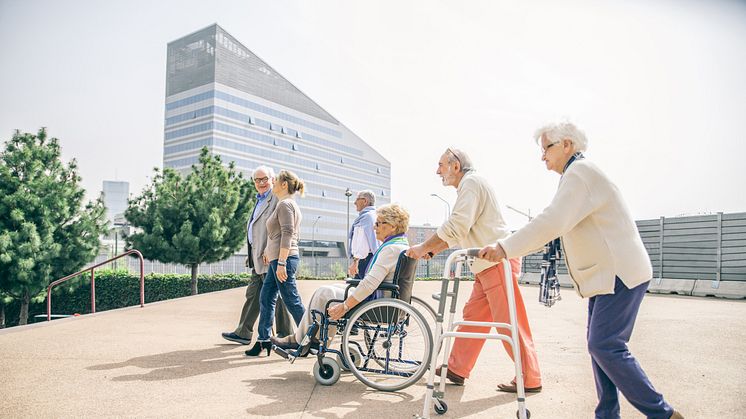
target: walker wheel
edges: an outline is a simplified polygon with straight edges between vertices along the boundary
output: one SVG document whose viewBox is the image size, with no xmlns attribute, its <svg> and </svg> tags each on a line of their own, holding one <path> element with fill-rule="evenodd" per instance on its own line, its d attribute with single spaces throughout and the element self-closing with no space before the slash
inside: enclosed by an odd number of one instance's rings
<svg viewBox="0 0 746 419">
<path fill-rule="evenodd" d="M 435 400 L 434 407 L 435 412 L 439 415 L 442 415 L 446 413 L 448 409 L 448 407 L 445 401 L 436 398 Z"/>
<path fill-rule="evenodd" d="M 526 418 L 529 419 L 530 419 L 531 415 L 530 411 L 527 408 L 526 411 Z M 516 412 L 516 418 L 520 419 L 520 410 L 519 410 L 517 411 Z"/>
</svg>

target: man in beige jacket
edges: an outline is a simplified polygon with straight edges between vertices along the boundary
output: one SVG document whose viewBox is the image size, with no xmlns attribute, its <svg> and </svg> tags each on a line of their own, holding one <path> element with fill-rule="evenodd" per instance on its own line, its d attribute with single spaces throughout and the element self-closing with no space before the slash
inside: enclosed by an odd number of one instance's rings
<svg viewBox="0 0 746 419">
<path fill-rule="evenodd" d="M 551 204 L 523 228 L 480 251 L 480 257 L 494 261 L 526 255 L 554 238 L 561 236 L 568 270 L 578 293 L 589 300 L 587 337 L 599 402 L 595 411 L 596 418 L 620 418 L 619 391 L 641 412 L 648 418 L 682 418 L 655 389 L 637 361 L 627 347 L 642 300 L 652 275 L 652 266 L 633 219 L 618 189 L 597 166 L 583 158 L 582 152 L 587 148 L 587 140 L 583 132 L 570 123 L 549 124 L 536 131 L 535 138 L 542 148 L 542 158 L 547 168 L 561 175 L 559 186 Z"/>
<path fill-rule="evenodd" d="M 427 257 L 451 247 L 471 248 L 484 246 L 509 235 L 498 205 L 494 191 L 484 178 L 475 174 L 471 160 L 467 154 L 457 149 L 449 148 L 440 158 L 436 174 L 441 176 L 443 185 L 456 187 L 458 196 L 452 212 L 444 224 L 438 228 L 437 233 L 421 244 L 410 248 L 406 255 L 413 258 Z M 505 288 L 503 265 L 477 258 L 470 267 L 475 276 L 475 283 L 470 297 L 463 310 L 464 320 L 509 323 L 508 301 Z M 517 284 L 520 260 L 516 258 L 510 261 L 513 274 L 517 320 L 522 368 L 527 392 L 540 392 L 542 387 L 541 375 L 530 328 L 521 294 Z M 470 339 L 456 338 L 447 365 L 447 379 L 461 386 L 469 376 L 485 343 L 485 339 Z M 465 332 L 488 333 L 489 327 L 460 326 L 458 331 Z M 512 382 L 498 385 L 500 391 L 516 392 L 516 385 Z M 512 347 L 503 341 L 506 352 L 513 359 Z"/>
</svg>

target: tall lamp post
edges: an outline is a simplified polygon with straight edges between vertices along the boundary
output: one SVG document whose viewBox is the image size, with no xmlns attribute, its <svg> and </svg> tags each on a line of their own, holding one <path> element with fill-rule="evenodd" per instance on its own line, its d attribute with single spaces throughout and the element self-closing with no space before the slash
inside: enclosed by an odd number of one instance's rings
<svg viewBox="0 0 746 419">
<path fill-rule="evenodd" d="M 316 257 L 315 248 L 316 244 L 315 239 L 315 235 L 316 225 L 319 220 L 321 217 L 319 214 L 313 223 L 312 234 L 312 256 L 314 263 L 314 274 L 318 279 L 318 265 Z"/>
<path fill-rule="evenodd" d="M 512 210 L 518 213 L 527 217 L 529 222 L 531 221 L 533 217 L 532 217 L 530 212 L 530 208 L 528 209 L 528 213 L 526 213 L 513 207 L 509 205 L 506 205 L 507 208 Z"/>
<path fill-rule="evenodd" d="M 440 196 L 434 193 L 431 193 L 430 196 L 435 197 L 439 199 L 446 204 L 447 209 L 447 213 L 446 218 L 447 220 L 450 215 L 451 211 L 449 202 Z"/>
<path fill-rule="evenodd" d="M 518 213 L 527 217 L 529 222 L 531 221 L 533 217 L 531 215 L 530 208 L 528 209 L 528 213 L 526 213 L 513 207 L 509 205 L 506 205 L 507 208 Z M 521 258 L 521 265 L 520 280 L 523 280 L 525 273 L 523 270 L 523 258 Z"/>
<path fill-rule="evenodd" d="M 350 255 L 351 249 L 346 248 L 349 244 L 349 240 L 350 220 L 349 222 L 350 214 L 350 198 L 352 195 L 352 193 L 348 187 L 345 192 L 345 196 L 347 197 L 347 226 L 345 240 L 345 247 L 346 251 L 347 261 L 346 270 L 350 264 Z"/>
</svg>

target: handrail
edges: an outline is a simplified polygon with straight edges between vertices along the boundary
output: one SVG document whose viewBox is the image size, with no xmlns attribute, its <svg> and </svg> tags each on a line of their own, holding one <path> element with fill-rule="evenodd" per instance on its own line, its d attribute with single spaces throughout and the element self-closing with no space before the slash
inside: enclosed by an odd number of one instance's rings
<svg viewBox="0 0 746 419">
<path fill-rule="evenodd" d="M 95 265 L 52 282 L 48 287 L 47 294 L 47 321 L 51 321 L 51 289 L 55 286 L 88 271 L 91 271 L 91 313 L 95 313 L 95 282 L 94 269 L 118 259 L 131 254 L 136 254 L 140 261 L 140 306 L 144 308 L 144 259 L 141 253 L 137 250 L 133 249 Z"/>
</svg>

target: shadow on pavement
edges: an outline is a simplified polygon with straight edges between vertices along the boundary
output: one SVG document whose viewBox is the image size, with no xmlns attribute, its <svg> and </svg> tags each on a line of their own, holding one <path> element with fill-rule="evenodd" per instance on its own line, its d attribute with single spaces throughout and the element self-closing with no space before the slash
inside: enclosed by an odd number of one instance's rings
<svg viewBox="0 0 746 419">
<path fill-rule="evenodd" d="M 283 361 L 277 358 L 248 358 L 242 352 L 236 352 L 237 345 L 226 344 L 198 350 L 182 350 L 132 358 L 122 362 L 95 365 L 87 367 L 88 370 L 110 370 L 128 367 L 135 367 L 152 370 L 139 374 L 128 374 L 112 377 L 111 381 L 149 381 L 172 380 L 213 373 L 232 368 L 275 363 Z"/>
<path fill-rule="evenodd" d="M 309 367 L 309 371 L 292 371 L 273 373 L 268 371 L 268 375 L 262 378 L 244 380 L 252 397 L 261 396 L 271 401 L 261 404 L 253 404 L 245 410 L 249 416 L 309 415 L 316 417 L 332 419 L 339 418 L 377 418 L 412 417 L 422 412 L 424 400 L 425 384 L 424 380 L 416 385 L 398 392 L 382 392 L 371 389 L 361 383 L 351 373 L 344 373 L 338 382 L 332 386 L 324 386 L 316 383 Z M 492 396 L 475 400 L 463 401 L 464 387 L 448 386 L 446 393 L 446 401 L 449 406 L 448 416 L 453 417 L 462 417 L 468 415 L 475 415 L 501 405 L 513 403 L 517 407 L 515 394 L 497 393 Z M 432 410 L 431 417 L 435 418 L 440 417 Z"/>
</svg>

